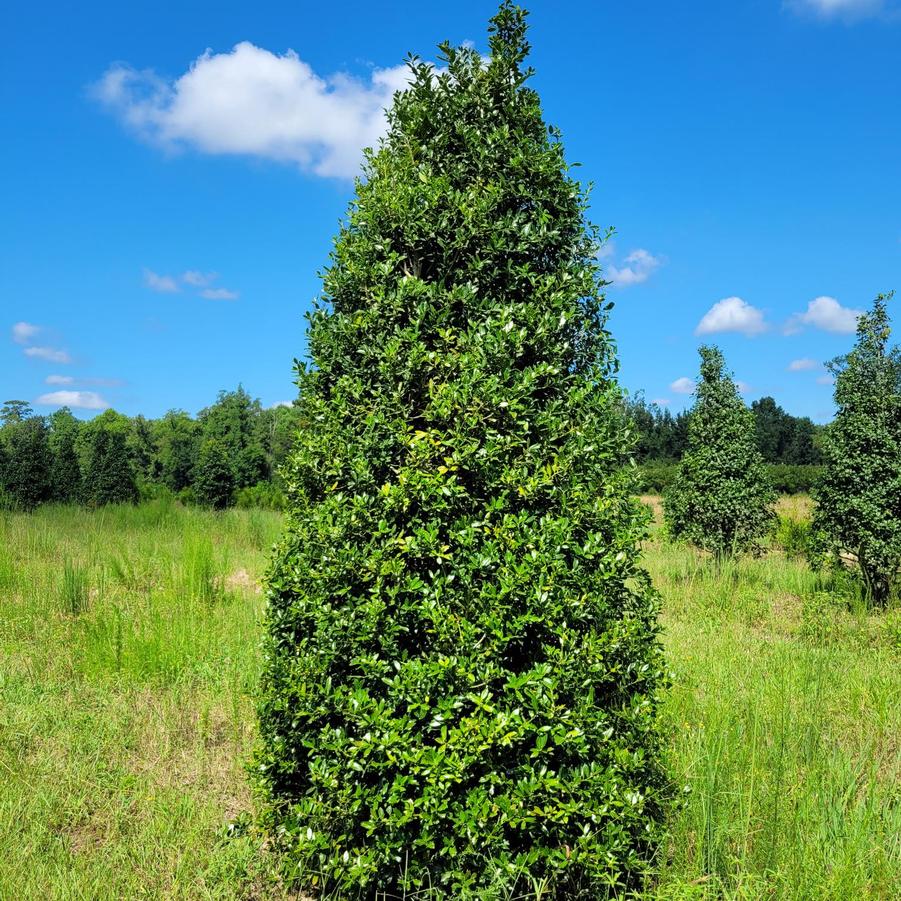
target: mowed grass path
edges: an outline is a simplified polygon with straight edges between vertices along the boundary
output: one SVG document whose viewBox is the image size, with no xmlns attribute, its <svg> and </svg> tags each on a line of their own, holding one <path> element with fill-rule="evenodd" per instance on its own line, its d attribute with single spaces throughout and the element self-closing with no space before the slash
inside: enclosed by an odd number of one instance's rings
<svg viewBox="0 0 901 901">
<path fill-rule="evenodd" d="M 49 507 L 30 515 L 0 514 L 0 898 L 285 898 L 257 838 L 227 835 L 228 821 L 253 807 L 244 767 L 253 738 L 262 599 L 257 587 L 280 516 L 255 510 L 213 514 L 160 502 L 95 512 Z M 776 552 L 718 570 L 689 550 L 653 538 L 646 559 L 664 599 L 664 637 L 674 681 L 664 708 L 670 769 L 682 793 L 672 817 L 671 839 L 661 853 L 659 882 L 647 895 L 656 899 L 748 898 L 844 899 L 901 897 L 901 620 L 898 610 L 872 617 L 801 563 Z"/>
</svg>

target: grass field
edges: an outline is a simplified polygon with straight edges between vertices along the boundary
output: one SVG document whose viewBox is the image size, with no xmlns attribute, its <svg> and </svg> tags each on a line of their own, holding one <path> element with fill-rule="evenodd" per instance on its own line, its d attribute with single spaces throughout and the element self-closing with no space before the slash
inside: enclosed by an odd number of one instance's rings
<svg viewBox="0 0 901 901">
<path fill-rule="evenodd" d="M 272 874 L 271 861 L 252 833 L 230 837 L 226 824 L 253 806 L 244 767 L 255 729 L 252 696 L 257 679 L 262 598 L 257 587 L 280 516 L 254 510 L 214 514 L 160 502 L 95 512 L 49 507 L 30 515 L 0 514 L 0 899 L 290 898 Z M 660 880 L 647 897 L 661 899 L 891 899 L 901 895 L 901 612 L 869 615 L 844 591 L 778 551 L 716 570 L 691 551 L 654 539 L 647 547 L 647 563 L 664 598 L 664 638 L 674 679 L 665 706 L 670 771 L 683 790 L 659 864 Z"/>
</svg>

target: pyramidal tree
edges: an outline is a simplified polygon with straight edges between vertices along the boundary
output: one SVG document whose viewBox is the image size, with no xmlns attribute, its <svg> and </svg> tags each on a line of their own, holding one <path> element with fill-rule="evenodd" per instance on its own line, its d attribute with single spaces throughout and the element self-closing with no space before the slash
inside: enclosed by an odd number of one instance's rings
<svg viewBox="0 0 901 901">
<path fill-rule="evenodd" d="M 298 364 L 302 428 L 284 473 L 289 497 L 287 526 L 271 567 L 258 759 L 267 819 L 300 884 L 330 897 L 365 898 L 431 889 L 436 897 L 504 899 L 541 885 L 547 898 L 602 898 L 642 879 L 659 833 L 663 792 L 656 713 L 662 669 L 654 592 L 638 556 L 647 521 L 634 497 L 631 430 L 625 420 L 597 255 L 598 233 L 586 220 L 586 195 L 569 173 L 557 133 L 544 124 L 537 94 L 527 87 L 525 13 L 506 2 L 490 25 L 490 56 L 442 44 L 442 69 L 412 60 L 410 88 L 395 97 L 381 147 L 369 154 L 325 276 L 323 301 L 308 318 L 311 365 Z"/>
<path fill-rule="evenodd" d="M 762 456 L 757 444 L 754 415 L 743 402 L 734 381 L 726 371 L 724 356 L 716 346 L 703 346 L 698 349 L 701 357 L 700 378 L 688 424 L 688 447 L 679 464 L 675 481 L 664 498 L 665 519 L 671 537 L 685 539 L 719 558 L 758 549 L 772 522 L 775 494 L 768 480 Z"/>
<path fill-rule="evenodd" d="M 814 527 L 837 562 L 850 554 L 857 563 L 867 600 L 875 606 L 886 605 L 901 574 L 901 350 L 888 346 L 891 332 L 887 305 L 890 295 L 878 295 L 871 310 L 858 318 L 856 343 L 851 352 L 828 365 L 835 378 L 836 417 L 826 430 L 823 445 L 825 471 L 814 493 L 815 502 Z"/>
</svg>

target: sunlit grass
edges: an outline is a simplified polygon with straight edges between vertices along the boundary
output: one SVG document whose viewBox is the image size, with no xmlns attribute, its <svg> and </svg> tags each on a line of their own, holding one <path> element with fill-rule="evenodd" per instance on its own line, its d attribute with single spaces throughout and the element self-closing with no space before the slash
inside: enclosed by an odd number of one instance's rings
<svg viewBox="0 0 901 901">
<path fill-rule="evenodd" d="M 0 514 L 0 898 L 278 898 L 286 895 L 254 833 L 228 838 L 227 823 L 253 807 L 245 766 L 254 733 L 253 694 L 258 679 L 261 599 L 257 583 L 280 525 L 279 514 L 256 511 L 211 513 L 159 503 L 94 511 L 47 507 L 29 515 Z M 660 878 L 646 896 L 659 899 L 893 899 L 901 896 L 901 611 L 870 615 L 850 590 L 776 550 L 717 568 L 689 548 L 668 544 L 658 533 L 646 548 L 648 565 L 663 596 L 663 636 L 674 678 L 664 706 L 668 762 L 679 798 L 658 863 Z M 810 507 L 796 499 L 784 514 L 803 519 Z M 540 896 L 524 878 L 523 898 Z"/>
</svg>

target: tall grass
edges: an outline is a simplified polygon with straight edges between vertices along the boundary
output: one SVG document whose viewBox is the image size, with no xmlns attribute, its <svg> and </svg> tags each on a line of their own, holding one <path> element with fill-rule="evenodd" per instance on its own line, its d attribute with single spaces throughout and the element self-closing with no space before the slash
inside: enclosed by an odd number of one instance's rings
<svg viewBox="0 0 901 901">
<path fill-rule="evenodd" d="M 241 827 L 253 809 L 244 768 L 254 731 L 252 694 L 258 677 L 262 598 L 256 586 L 281 523 L 278 514 L 253 509 L 212 514 L 163 500 L 94 512 L 46 506 L 33 514 L 0 514 L 0 898 L 297 898 L 277 879 L 253 829 Z M 901 610 L 872 615 L 844 585 L 775 549 L 760 559 L 744 559 L 716 568 L 687 547 L 671 545 L 658 534 L 647 544 L 646 560 L 663 598 L 664 639 L 673 676 L 663 709 L 669 768 L 677 791 L 667 844 L 660 850 L 657 879 L 644 896 L 661 901 L 696 899 L 895 899 L 901 890 Z M 521 898 L 548 897 L 523 877 Z M 805 504 L 796 498 L 788 514 L 802 522 Z M 416 897 L 442 899 L 436 889 Z"/>
</svg>

